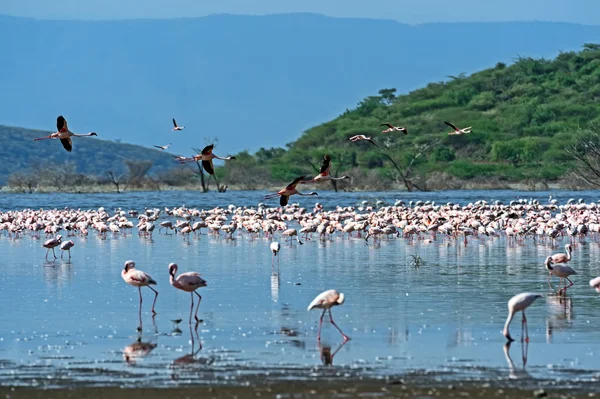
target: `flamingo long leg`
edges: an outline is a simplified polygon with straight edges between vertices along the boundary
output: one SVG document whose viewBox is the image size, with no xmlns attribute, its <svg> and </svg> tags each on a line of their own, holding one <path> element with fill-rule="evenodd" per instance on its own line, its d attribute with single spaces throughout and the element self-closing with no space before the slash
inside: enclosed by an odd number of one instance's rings
<svg viewBox="0 0 600 399">
<path fill-rule="evenodd" d="M 155 296 L 152 307 L 152 312 L 154 315 L 156 314 L 155 309 L 155 304 L 158 296 L 158 292 L 154 289 L 152 287 L 148 286 L 151 290 L 155 292 Z"/>
<path fill-rule="evenodd" d="M 192 316 L 194 305 L 194 298 L 193 293 L 194 292 L 190 293 L 191 297 L 191 305 L 189 317 L 189 325 L 191 325 Z"/>
<path fill-rule="evenodd" d="M 318 333 L 317 340 L 320 341 L 321 339 L 321 331 L 323 319 L 324 315 L 325 315 L 326 309 L 324 309 L 320 318 Z"/>
<path fill-rule="evenodd" d="M 350 338 L 342 332 L 342 331 L 337 325 L 334 321 L 332 317 L 331 310 L 330 308 L 329 311 L 330 321 L 340 333 L 343 337 L 345 342 L 346 341 L 350 339 Z"/>
<path fill-rule="evenodd" d="M 57 257 L 56 257 L 54 248 L 52 248 L 54 259 L 57 259 Z"/>
<path fill-rule="evenodd" d="M 195 318 L 196 322 L 200 322 L 201 321 L 198 317 L 197 315 L 201 301 L 202 297 L 195 291 L 194 292 L 198 297 L 198 303 L 195 314 Z"/>
</svg>

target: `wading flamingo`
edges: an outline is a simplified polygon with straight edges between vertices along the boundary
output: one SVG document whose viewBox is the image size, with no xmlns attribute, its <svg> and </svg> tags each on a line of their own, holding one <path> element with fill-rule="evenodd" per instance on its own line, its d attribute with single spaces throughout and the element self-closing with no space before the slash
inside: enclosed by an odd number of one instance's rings
<svg viewBox="0 0 600 399">
<path fill-rule="evenodd" d="M 170 130 L 173 131 L 177 131 L 182 130 L 186 127 L 184 126 L 178 126 L 176 122 L 175 118 L 172 119 L 174 127 L 174 128 Z"/>
<path fill-rule="evenodd" d="M 62 250 L 61 257 L 62 260 L 64 253 L 64 251 L 67 251 L 69 255 L 69 259 L 71 258 L 70 249 L 74 246 L 74 242 L 71 240 L 64 242 L 60 245 L 60 249 Z"/>
<path fill-rule="evenodd" d="M 48 240 L 43 243 L 42 247 L 47 248 L 46 259 L 48 259 L 48 254 L 50 250 L 51 249 L 52 249 L 54 258 L 56 259 L 57 258 L 55 254 L 54 248 L 60 245 L 61 244 L 62 236 L 60 235 L 55 236 L 57 237 Z"/>
<path fill-rule="evenodd" d="M 296 186 L 303 180 L 305 176 L 301 176 L 297 178 L 284 189 L 283 189 L 278 192 L 273 194 L 269 194 L 264 197 L 266 201 L 266 199 L 270 199 L 275 197 L 280 196 L 280 205 L 285 207 L 288 203 L 290 196 L 295 194 L 303 196 L 315 196 L 319 194 L 315 192 L 305 193 L 301 193 L 297 191 Z"/>
<path fill-rule="evenodd" d="M 399 131 L 406 135 L 408 134 L 407 129 L 403 127 L 397 127 L 389 123 L 382 123 L 384 124 L 380 124 L 380 126 L 386 126 L 389 128 L 387 129 L 382 131 L 382 133 L 387 133 L 397 131 Z"/>
<path fill-rule="evenodd" d="M 163 151 L 167 150 L 172 144 L 173 143 L 169 143 L 169 144 L 161 146 L 157 145 L 154 145 L 154 147 L 159 149 Z"/>
<path fill-rule="evenodd" d="M 208 286 L 205 280 L 201 278 L 199 274 L 195 272 L 189 272 L 183 273 L 176 277 L 175 276 L 179 265 L 170 262 L 169 267 L 170 282 L 172 286 L 183 291 L 191 293 L 191 305 L 189 319 L 189 324 L 191 324 L 193 308 L 194 308 L 194 294 L 198 295 L 198 303 L 195 314 L 195 319 L 197 323 L 202 321 L 197 315 L 202 297 L 195 291 L 199 288 Z"/>
<path fill-rule="evenodd" d="M 142 300 L 141 287 L 146 286 L 154 292 L 155 296 L 152 307 L 152 312 L 154 316 L 156 314 L 155 310 L 155 306 L 158 295 L 158 292 L 149 285 L 157 285 L 156 281 L 148 274 L 140 270 L 135 269 L 135 261 L 129 260 L 125 262 L 124 268 L 121 273 L 123 280 L 128 284 L 138 288 L 140 301 L 140 319 L 141 317 Z"/>
<path fill-rule="evenodd" d="M 471 133 L 471 126 L 461 129 L 459 129 L 453 124 L 449 122 L 445 121 L 444 122 L 445 124 L 453 128 L 454 130 L 453 132 L 449 132 L 448 135 L 459 135 Z"/>
<path fill-rule="evenodd" d="M 377 147 L 380 147 L 371 139 L 373 138 L 363 135 L 357 135 L 350 137 L 348 140 L 352 141 L 350 142 L 355 142 L 363 140 L 367 141 L 371 143 Z"/>
<path fill-rule="evenodd" d="M 276 274 L 274 272 L 274 262 L 280 250 L 280 246 L 279 242 L 275 241 L 270 244 L 270 249 L 273 255 L 272 256 L 272 274 Z M 278 260 L 278 273 L 279 271 L 279 258 L 277 258 Z"/>
<path fill-rule="evenodd" d="M 321 166 L 319 174 L 312 179 L 305 181 L 301 181 L 301 184 L 312 183 L 319 183 L 325 181 L 350 179 L 350 176 L 334 177 L 330 176 L 331 162 L 331 158 L 329 154 L 326 154 L 323 159 L 322 166 Z"/>
<path fill-rule="evenodd" d="M 309 305 L 307 310 L 309 311 L 314 308 L 323 309 L 320 319 L 317 339 L 320 341 L 321 339 L 321 329 L 324 315 L 327 310 L 329 312 L 330 320 L 331 322 L 340 333 L 345 341 L 348 341 L 350 338 L 344 334 L 340 328 L 336 325 L 332 317 L 331 308 L 334 306 L 342 305 L 345 299 L 344 294 L 332 289 L 333 290 L 328 290 L 318 295 Z"/>
<path fill-rule="evenodd" d="M 569 262 L 572 258 L 572 248 L 570 244 L 566 244 L 565 247 L 566 253 L 558 253 L 550 256 L 552 260 L 552 263 L 556 264 Z"/>
<path fill-rule="evenodd" d="M 521 339 L 523 342 L 523 338 L 527 342 L 529 342 L 527 323 L 527 320 L 525 315 L 524 310 L 532 304 L 537 298 L 541 298 L 543 295 L 532 293 L 522 293 L 514 296 L 508 301 L 508 316 L 502 333 L 506 337 L 508 341 L 514 341 L 509 332 L 509 326 L 515 314 L 520 311 L 522 312 L 522 334 Z M 523 331 L 525 331 L 525 339 L 523 336 Z"/>
<path fill-rule="evenodd" d="M 66 151 L 71 152 L 72 150 L 72 142 L 71 137 L 82 137 L 97 136 L 97 133 L 93 132 L 88 133 L 84 134 L 76 134 L 68 130 L 68 128 L 66 119 L 61 115 L 57 117 L 57 132 L 45 137 L 34 138 L 34 141 L 37 141 L 47 139 L 60 139 L 61 142 Z"/>
<path fill-rule="evenodd" d="M 545 262 L 545 266 L 550 272 L 548 276 L 548 283 L 553 290 L 553 287 L 550 281 L 551 275 L 553 274 L 560 278 L 559 286 L 565 277 L 569 282 L 569 285 L 563 284 L 564 286 L 559 290 L 559 294 L 563 292 L 566 293 L 566 290 L 574 284 L 569 278 L 569 276 L 577 274 L 575 270 L 568 266 L 559 264 L 552 266 L 552 256 L 548 256 Z"/>
</svg>

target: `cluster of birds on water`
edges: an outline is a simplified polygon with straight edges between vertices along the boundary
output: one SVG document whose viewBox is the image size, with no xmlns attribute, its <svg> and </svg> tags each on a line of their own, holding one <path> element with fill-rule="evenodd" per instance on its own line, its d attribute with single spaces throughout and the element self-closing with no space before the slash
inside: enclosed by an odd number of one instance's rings
<svg viewBox="0 0 600 399">
<path fill-rule="evenodd" d="M 578 273 L 567 264 L 572 258 L 573 246 L 589 237 L 597 237 L 600 233 L 600 204 L 571 200 L 562 205 L 550 197 L 546 204 L 536 200 L 519 200 L 504 204 L 499 201 L 489 202 L 482 200 L 464 205 L 451 203 L 439 204 L 432 201 L 411 201 L 407 204 L 400 200 L 391 205 L 379 201 L 372 203 L 365 201 L 357 206 L 337 207 L 328 211 L 318 202 L 311 211 L 296 203 L 280 207 L 268 207 L 262 203 L 255 207 L 237 207 L 233 205 L 205 210 L 184 207 L 146 209 L 142 212 L 118 209 L 110 213 L 103 208 L 88 210 L 65 209 L 8 211 L 0 213 L 0 231 L 12 238 L 27 234 L 39 239 L 42 232 L 52 237 L 43 243 L 48 258 L 50 251 L 56 260 L 55 248 L 59 247 L 70 256 L 74 244 L 72 240 L 64 241 L 61 232 L 66 231 L 67 236 L 79 235 L 85 237 L 92 231 L 104 240 L 111 233 L 115 238 L 125 236 L 137 225 L 131 219 L 137 218 L 138 236 L 151 238 L 156 226 L 166 234 L 173 231 L 187 240 L 206 229 L 210 235 L 228 240 L 244 236 L 252 240 L 263 236 L 271 241 L 269 247 L 272 254 L 272 273 L 276 274 L 274 265 L 281 246 L 276 240 L 277 236 L 293 245 L 294 240 L 300 245 L 313 239 L 331 242 L 337 234 L 339 240 L 360 239 L 368 244 L 371 238 L 375 246 L 387 239 L 419 240 L 423 244 L 447 241 L 468 247 L 467 236 L 475 240 L 504 238 L 510 243 L 523 243 L 529 239 L 555 246 L 560 239 L 568 239 L 564 253 L 548 255 L 544 261 L 548 274 L 548 285 L 554 289 L 549 278 L 556 275 L 562 284 L 557 294 L 564 295 L 573 284 L 570 277 Z M 198 273 L 190 272 L 175 276 L 179 266 L 171 263 L 168 267 L 171 285 L 190 294 L 192 303 L 189 320 L 191 324 L 195 294 L 198 299 L 195 316 L 196 321 L 201 297 L 196 290 L 207 285 Z M 151 276 L 135 268 L 134 261 L 127 261 L 122 272 L 122 279 L 139 290 L 141 315 L 141 287 L 147 286 L 155 292 L 152 313 L 158 294 L 151 286 L 157 283 Z M 512 340 L 508 328 L 515 313 L 523 312 L 523 325 L 526 326 L 525 309 L 542 295 L 524 292 L 509 300 L 509 313 L 503 333 L 508 340 Z M 309 307 L 323 309 L 319 325 L 328 309 L 331 321 L 331 308 L 344 303 L 344 295 L 334 290 L 329 290 L 316 297 Z M 600 293 L 600 276 L 589 281 L 592 287 Z M 347 336 L 339 330 L 346 341 Z"/>
</svg>

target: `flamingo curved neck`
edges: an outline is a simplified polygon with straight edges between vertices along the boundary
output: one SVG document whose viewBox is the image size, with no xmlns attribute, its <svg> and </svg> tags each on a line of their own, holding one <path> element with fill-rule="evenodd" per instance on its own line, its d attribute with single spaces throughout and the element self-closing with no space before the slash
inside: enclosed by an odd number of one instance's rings
<svg viewBox="0 0 600 399">
<path fill-rule="evenodd" d="M 504 327 L 503 331 L 503 335 L 509 339 L 510 339 L 509 326 L 514 316 L 514 312 L 511 310 L 510 310 L 506 321 Z"/>
</svg>

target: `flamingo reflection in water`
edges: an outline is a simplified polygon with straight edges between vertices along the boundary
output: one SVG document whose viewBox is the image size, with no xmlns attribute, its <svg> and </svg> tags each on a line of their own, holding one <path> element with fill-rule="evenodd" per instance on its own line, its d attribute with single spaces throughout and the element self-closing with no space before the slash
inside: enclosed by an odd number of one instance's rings
<svg viewBox="0 0 600 399">
<path fill-rule="evenodd" d="M 198 332 L 197 328 L 192 329 L 192 325 L 189 325 L 189 330 L 192 344 L 190 353 L 189 353 L 174 360 L 171 365 L 171 368 L 175 370 L 178 369 L 184 369 L 184 368 L 196 365 L 209 365 L 213 363 L 215 359 L 213 358 L 199 358 L 198 354 L 203 348 Z M 174 371 L 171 375 L 171 380 L 177 380 L 181 377 Z M 196 350 L 196 344 L 197 343 L 198 347 Z"/>
<path fill-rule="evenodd" d="M 157 344 L 150 342 L 143 342 L 140 334 L 136 341 L 131 344 L 126 346 L 123 351 L 123 358 L 127 364 L 132 365 L 137 363 L 137 361 L 149 355 L 151 351 L 157 347 Z"/>
<path fill-rule="evenodd" d="M 565 330 L 571 327 L 573 316 L 573 303 L 571 297 L 565 297 L 564 295 L 556 294 L 547 296 L 548 310 L 548 315 L 546 321 L 546 342 L 551 343 L 555 330 Z"/>
<path fill-rule="evenodd" d="M 333 361 L 335 356 L 339 351 L 349 340 L 344 340 L 332 353 L 331 346 L 326 344 L 322 346 L 321 341 L 317 341 L 321 360 L 324 366 L 329 366 L 333 365 Z"/>
<path fill-rule="evenodd" d="M 517 369 L 509 353 L 511 344 L 513 343 L 513 341 L 509 341 L 504 344 L 503 349 L 505 357 L 509 367 L 509 378 L 512 379 L 531 378 L 530 374 L 525 370 L 528 354 L 528 347 L 529 343 L 525 341 L 521 341 L 522 367 L 523 368 Z"/>
</svg>

